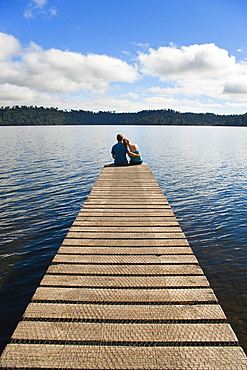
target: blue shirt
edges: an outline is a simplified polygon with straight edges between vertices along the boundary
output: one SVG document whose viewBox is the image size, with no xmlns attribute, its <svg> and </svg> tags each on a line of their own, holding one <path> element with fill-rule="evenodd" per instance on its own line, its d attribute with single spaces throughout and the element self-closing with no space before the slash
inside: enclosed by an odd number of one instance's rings
<svg viewBox="0 0 247 370">
<path fill-rule="evenodd" d="M 113 145 L 111 152 L 114 157 L 114 164 L 117 165 L 127 165 L 128 163 L 126 156 L 129 150 L 125 145 L 126 144 L 120 143 L 116 143 L 118 144 Z"/>
</svg>

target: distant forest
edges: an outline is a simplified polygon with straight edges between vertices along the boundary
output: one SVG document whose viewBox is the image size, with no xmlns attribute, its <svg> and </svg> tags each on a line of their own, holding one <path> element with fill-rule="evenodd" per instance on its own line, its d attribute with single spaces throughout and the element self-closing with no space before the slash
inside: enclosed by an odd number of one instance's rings
<svg viewBox="0 0 247 370">
<path fill-rule="evenodd" d="M 183 113 L 169 109 L 153 110 L 146 110 L 134 113 L 119 113 L 108 111 L 100 111 L 96 113 L 91 111 L 78 110 L 64 111 L 53 107 L 49 108 L 32 106 L 16 106 L 12 107 L 0 107 L 0 126 L 16 126 L 51 125 L 181 125 L 214 126 L 247 126 L 247 113 L 240 115 L 219 115 L 211 113 Z"/>
</svg>

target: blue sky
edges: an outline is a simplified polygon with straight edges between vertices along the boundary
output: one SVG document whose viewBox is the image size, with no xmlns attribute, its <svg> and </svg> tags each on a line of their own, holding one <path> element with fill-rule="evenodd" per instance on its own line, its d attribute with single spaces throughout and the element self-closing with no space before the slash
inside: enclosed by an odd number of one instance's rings
<svg viewBox="0 0 247 370">
<path fill-rule="evenodd" d="M 0 106 L 27 105 L 96 111 L 132 112 L 147 109 L 172 109 L 183 112 L 211 112 L 219 114 L 239 114 L 247 112 L 247 0 L 38 0 L 0 0 Z"/>
</svg>

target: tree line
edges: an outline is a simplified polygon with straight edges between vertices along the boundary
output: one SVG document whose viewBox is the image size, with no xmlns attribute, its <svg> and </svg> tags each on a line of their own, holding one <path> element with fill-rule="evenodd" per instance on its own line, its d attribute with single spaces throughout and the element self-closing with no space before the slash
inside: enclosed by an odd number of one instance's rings
<svg viewBox="0 0 247 370">
<path fill-rule="evenodd" d="M 182 125 L 215 126 L 247 126 L 247 113 L 238 115 L 220 115 L 212 113 L 183 113 L 169 109 L 153 110 L 145 110 L 134 113 L 119 113 L 108 111 L 102 111 L 96 112 L 80 110 L 75 110 L 67 111 L 52 107 L 22 106 L 15 106 L 11 107 L 0 107 L 0 126 L 22 126 L 45 125 Z"/>
</svg>

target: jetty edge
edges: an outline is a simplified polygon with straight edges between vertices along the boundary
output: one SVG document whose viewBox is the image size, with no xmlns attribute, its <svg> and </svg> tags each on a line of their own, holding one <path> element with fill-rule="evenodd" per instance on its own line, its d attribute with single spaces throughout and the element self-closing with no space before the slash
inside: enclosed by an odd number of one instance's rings
<svg viewBox="0 0 247 370">
<path fill-rule="evenodd" d="M 200 266 L 171 208 L 147 164 L 119 167 L 112 165 L 104 166 L 89 195 L 26 309 L 0 359 L 1 369 L 135 369 L 212 370 L 247 369 L 247 358 Z"/>
</svg>

